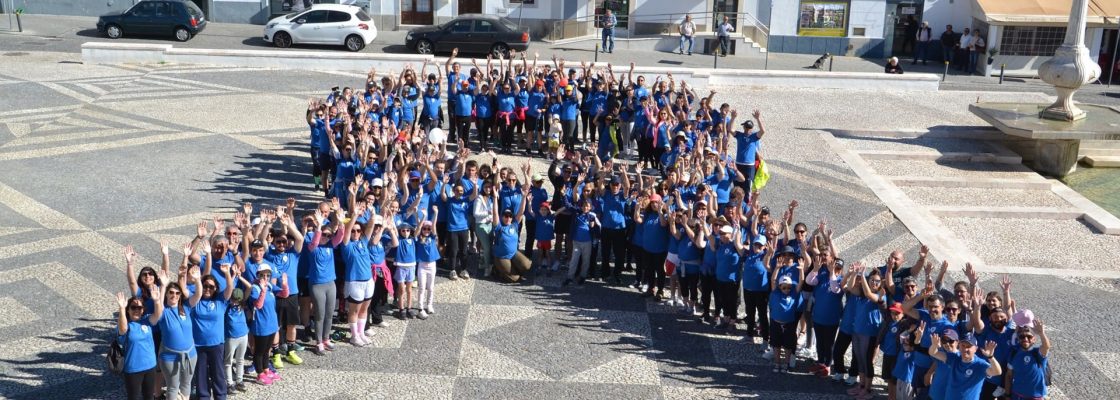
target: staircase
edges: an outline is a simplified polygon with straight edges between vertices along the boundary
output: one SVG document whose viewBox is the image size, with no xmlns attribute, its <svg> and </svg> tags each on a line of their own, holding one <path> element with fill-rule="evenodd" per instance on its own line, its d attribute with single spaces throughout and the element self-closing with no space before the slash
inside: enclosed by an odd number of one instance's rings
<svg viewBox="0 0 1120 400">
<path fill-rule="evenodd" d="M 1079 147 L 1079 155 L 1087 166 L 1097 168 L 1120 168 L 1120 141 L 1102 140 L 1082 140 Z"/>
</svg>

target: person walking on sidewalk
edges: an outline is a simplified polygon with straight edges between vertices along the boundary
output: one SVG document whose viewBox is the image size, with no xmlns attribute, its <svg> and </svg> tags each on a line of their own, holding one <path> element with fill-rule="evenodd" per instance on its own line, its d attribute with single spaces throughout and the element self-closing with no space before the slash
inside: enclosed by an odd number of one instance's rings
<svg viewBox="0 0 1120 400">
<path fill-rule="evenodd" d="M 614 28 L 617 24 L 617 18 L 610 9 L 606 9 L 606 13 L 603 17 L 601 25 L 602 27 L 602 51 L 606 53 L 613 53 L 614 43 Z"/>
<path fill-rule="evenodd" d="M 923 21 L 923 22 L 916 35 L 917 43 L 917 50 L 912 64 L 916 64 L 920 59 L 923 65 L 926 65 L 928 60 L 928 50 L 932 34 L 932 30 L 930 27 L 928 22 Z"/>
<path fill-rule="evenodd" d="M 730 33 L 735 31 L 734 26 L 730 23 L 730 19 L 728 15 L 723 15 L 723 22 L 718 26 L 717 35 L 719 42 L 721 56 L 726 56 L 728 53 L 730 45 Z"/>
<path fill-rule="evenodd" d="M 687 42 L 687 54 L 692 56 L 692 51 L 694 44 L 694 35 L 696 28 L 695 24 L 692 20 L 691 15 L 686 15 L 683 22 L 679 25 L 678 30 L 680 35 L 679 54 L 685 54 L 685 45 Z"/>
</svg>

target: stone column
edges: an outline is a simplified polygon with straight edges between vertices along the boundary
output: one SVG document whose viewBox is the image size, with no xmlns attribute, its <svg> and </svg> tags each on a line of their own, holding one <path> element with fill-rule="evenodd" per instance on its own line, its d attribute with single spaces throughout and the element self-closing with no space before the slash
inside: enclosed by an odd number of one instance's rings
<svg viewBox="0 0 1120 400">
<path fill-rule="evenodd" d="M 1058 93 L 1056 102 L 1042 111 L 1040 117 L 1053 120 L 1074 121 L 1085 117 L 1084 111 L 1077 107 L 1072 98 L 1075 92 L 1086 83 L 1096 80 L 1101 75 L 1100 67 L 1089 57 L 1089 51 L 1084 44 L 1087 24 L 1086 17 L 1088 6 L 1088 0 L 1074 0 L 1064 42 L 1056 51 L 1055 55 L 1040 66 L 1039 75 L 1044 81 L 1053 85 Z"/>
</svg>

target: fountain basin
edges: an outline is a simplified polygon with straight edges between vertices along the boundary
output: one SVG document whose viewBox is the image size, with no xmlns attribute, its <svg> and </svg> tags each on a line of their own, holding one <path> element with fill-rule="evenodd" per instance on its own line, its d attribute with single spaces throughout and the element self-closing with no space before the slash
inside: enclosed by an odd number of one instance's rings
<svg viewBox="0 0 1120 400">
<path fill-rule="evenodd" d="M 1076 170 L 1080 140 L 1120 140 L 1120 109 L 1101 105 L 1083 104 L 1078 105 L 1086 114 L 1085 118 L 1073 121 L 1060 121 L 1040 118 L 1040 114 L 1050 104 L 1020 103 L 976 103 L 969 106 L 970 111 L 1008 136 L 1007 146 L 1022 156 L 1025 164 L 1043 175 L 1062 178 Z"/>
</svg>

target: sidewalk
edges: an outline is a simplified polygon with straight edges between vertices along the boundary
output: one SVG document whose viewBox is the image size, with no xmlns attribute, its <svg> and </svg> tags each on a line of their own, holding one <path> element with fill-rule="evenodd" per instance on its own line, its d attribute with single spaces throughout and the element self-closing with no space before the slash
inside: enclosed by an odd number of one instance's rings
<svg viewBox="0 0 1120 400">
<path fill-rule="evenodd" d="M 616 49 L 613 54 L 595 53 L 596 40 L 553 45 L 539 40 L 531 44 L 529 53 L 539 53 L 541 62 L 549 62 L 553 53 L 573 62 L 595 60 L 613 63 L 619 73 L 632 61 L 644 66 L 786 70 L 791 71 L 807 70 L 820 55 L 770 53 L 765 57 L 716 57 L 700 54 L 690 56 L 658 51 Z M 3 30 L 7 23 L 7 15 L 0 15 L 0 51 L 81 53 L 80 44 L 90 41 L 111 41 L 97 33 L 95 26 L 97 17 L 64 16 L 35 14 L 22 16 L 24 33 Z M 114 42 L 139 43 L 165 43 L 184 48 L 279 50 L 262 39 L 263 26 L 247 24 L 209 23 L 202 33 L 188 42 L 180 43 L 169 37 L 122 38 Z M 951 70 L 941 86 L 942 90 L 1033 92 L 1054 93 L 1050 86 L 1038 79 L 1009 78 L 1001 85 L 997 77 L 967 76 Z M 840 72 L 882 72 L 885 60 L 854 57 L 836 56 L 825 69 Z M 1077 100 L 1097 104 L 1120 105 L 1120 81 L 1113 89 L 1097 84 L 1087 86 L 1078 93 Z M 407 31 L 379 31 L 378 38 L 362 52 L 409 53 L 403 44 Z M 944 71 L 944 64 L 912 65 L 905 58 L 902 65 L 907 72 L 931 73 L 941 75 Z M 342 47 L 296 45 L 291 50 L 311 50 L 331 52 L 346 52 Z"/>
</svg>

